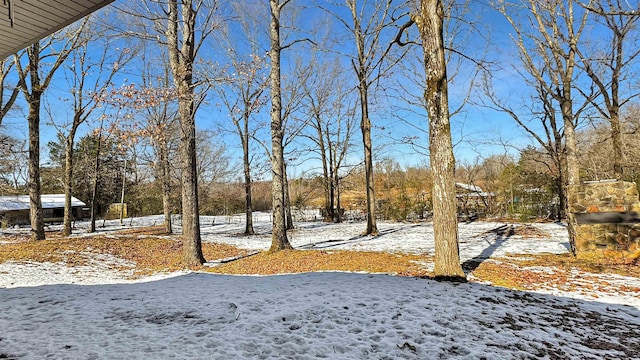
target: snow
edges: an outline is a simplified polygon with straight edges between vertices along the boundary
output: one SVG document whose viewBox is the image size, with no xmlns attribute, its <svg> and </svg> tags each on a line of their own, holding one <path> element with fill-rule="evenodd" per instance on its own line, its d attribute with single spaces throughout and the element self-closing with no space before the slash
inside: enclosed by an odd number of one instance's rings
<svg viewBox="0 0 640 360">
<path fill-rule="evenodd" d="M 460 188 L 461 188 L 470 192 L 471 193 L 461 194 L 456 195 L 456 197 L 487 197 L 492 196 L 495 194 L 485 192 L 478 186 L 470 184 L 460 183 L 456 183 L 455 185 Z"/>
<path fill-rule="evenodd" d="M 30 199 L 29 195 L 16 195 L 14 196 L 0 196 L 0 211 L 29 210 L 30 206 Z M 45 194 L 41 195 L 42 209 L 56 208 L 63 208 L 65 203 L 65 194 Z M 75 197 L 71 197 L 71 203 L 72 207 L 86 206 L 86 204 Z"/>
<path fill-rule="evenodd" d="M 387 251 L 434 254 L 433 229 L 432 223 L 406 223 L 384 222 L 379 224 L 380 235 L 375 237 L 359 236 L 365 227 L 359 222 L 337 224 L 316 222 L 301 222 L 289 235 L 289 239 L 294 247 L 313 249 L 353 250 L 372 251 Z M 486 234 L 492 230 L 508 224 L 493 222 L 460 223 L 459 230 L 461 260 L 465 261 L 474 258 L 484 258 L 502 256 L 509 253 L 531 254 L 544 253 L 566 253 L 569 247 L 567 231 L 565 225 L 556 223 L 542 223 L 532 225 L 550 234 L 550 239 L 526 238 L 515 236 L 504 238 L 496 238 L 495 234 Z M 225 222 L 218 225 L 202 227 L 203 241 L 222 242 L 252 250 L 268 250 L 271 240 L 270 235 L 264 228 L 262 223 L 258 223 L 261 235 L 253 237 L 230 236 L 244 231 L 244 224 L 237 222 Z"/>
<path fill-rule="evenodd" d="M 615 293 L 602 284 L 640 286 L 640 279 L 611 275 L 586 275 L 576 270 L 567 271 L 568 280 L 586 284 L 595 281 L 602 285 L 588 293 L 549 287 L 533 292 L 515 291 L 476 282 L 455 285 L 426 279 L 383 275 L 330 272 L 266 276 L 236 276 L 191 272 L 160 274 L 137 280 L 126 280 L 128 272 L 112 270 L 121 260 L 107 256 L 83 266 L 46 263 L 0 263 L 0 359 L 291 359 L 512 359 L 545 358 L 623 359 L 640 358 L 640 295 L 632 293 Z M 433 254 L 433 229 L 430 223 L 378 223 L 382 235 L 375 237 L 362 237 L 363 223 L 330 224 L 302 222 L 290 234 L 292 244 L 299 248 L 392 251 Z M 563 223 L 531 224 L 550 235 L 542 238 L 502 237 L 490 231 L 506 223 L 475 222 L 459 226 L 462 260 L 496 258 L 512 254 L 567 253 L 567 234 Z M 239 217 L 202 217 L 203 241 L 227 243 L 258 251 L 269 247 L 269 214 L 256 214 L 255 225 L 259 235 L 251 237 L 236 236 L 244 229 Z M 125 227 L 159 224 L 162 217 L 126 220 Z M 123 227 L 117 220 L 105 223 L 102 233 Z M 26 229 L 8 229 L 9 234 Z M 80 234 L 86 224 L 78 223 Z"/>
</svg>

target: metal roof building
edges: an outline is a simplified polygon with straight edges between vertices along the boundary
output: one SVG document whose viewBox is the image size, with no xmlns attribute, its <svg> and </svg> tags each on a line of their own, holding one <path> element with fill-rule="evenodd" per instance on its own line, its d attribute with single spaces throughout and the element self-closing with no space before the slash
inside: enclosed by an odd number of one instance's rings
<svg viewBox="0 0 640 360">
<path fill-rule="evenodd" d="M 13 196 L 0 196 L 0 226 L 19 225 L 25 225 L 29 223 L 30 203 L 30 199 L 28 195 L 15 195 Z M 45 222 L 60 222 L 63 220 L 65 199 L 63 194 L 47 194 L 41 196 L 43 218 Z M 87 204 L 72 196 L 71 206 L 72 204 L 72 217 L 75 219 L 84 219 L 83 208 Z"/>
<path fill-rule="evenodd" d="M 30 199 L 29 195 L 17 195 L 15 196 L 0 196 L 0 212 L 24 210 L 30 210 Z M 64 194 L 41 194 L 42 208 L 45 209 L 64 208 L 65 199 L 64 198 Z M 73 207 L 82 207 L 87 205 L 85 203 L 74 197 L 72 197 L 71 203 Z"/>
</svg>

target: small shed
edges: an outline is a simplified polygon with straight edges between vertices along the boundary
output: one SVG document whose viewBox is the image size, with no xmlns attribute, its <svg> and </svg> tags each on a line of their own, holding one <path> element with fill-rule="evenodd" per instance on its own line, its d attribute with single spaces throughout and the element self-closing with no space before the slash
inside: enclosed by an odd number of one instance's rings
<svg viewBox="0 0 640 360">
<path fill-rule="evenodd" d="M 475 212 L 482 211 L 480 212 L 485 212 L 489 206 L 489 203 L 495 194 L 486 192 L 478 186 L 470 184 L 460 183 L 456 183 L 456 196 L 458 204 L 458 210 L 464 213 Z"/>
<path fill-rule="evenodd" d="M 0 196 L 0 218 L 3 225 L 24 225 L 30 223 L 30 199 L 29 195 L 15 195 L 11 196 Z M 43 194 L 41 198 L 43 213 L 44 222 L 63 222 L 65 198 L 65 194 Z M 87 204 L 74 197 L 71 198 L 72 212 L 73 219 L 79 220 L 83 220 L 83 208 Z"/>
</svg>

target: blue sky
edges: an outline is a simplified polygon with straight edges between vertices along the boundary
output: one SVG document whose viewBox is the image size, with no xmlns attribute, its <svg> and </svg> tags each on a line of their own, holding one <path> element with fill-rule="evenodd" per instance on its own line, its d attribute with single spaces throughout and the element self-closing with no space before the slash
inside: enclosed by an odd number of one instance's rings
<svg viewBox="0 0 640 360">
<path fill-rule="evenodd" d="M 507 115 L 477 105 L 482 94 L 478 87 L 481 81 L 481 76 L 474 76 L 477 65 L 470 61 L 464 60 L 458 64 L 453 61 L 448 72 L 453 79 L 449 87 L 450 105 L 453 111 L 471 93 L 471 101 L 458 113 L 452 117 L 452 134 L 458 164 L 470 164 L 495 154 L 509 153 L 517 156 L 517 149 L 533 143 L 515 124 Z M 397 140 L 408 136 L 417 137 L 415 141 L 427 147 L 427 119 L 422 109 L 406 105 L 402 100 L 415 99 L 422 95 L 420 70 L 405 70 L 420 68 L 421 51 L 416 47 L 409 56 L 406 68 L 394 70 L 394 74 L 379 81 L 372 95 L 372 112 L 370 116 L 374 125 L 373 136 L 374 146 L 379 148 L 375 159 L 391 158 L 406 166 L 428 163 L 428 159 L 424 153 L 407 144 L 400 144 Z M 490 61 L 496 92 L 516 106 L 527 101 L 530 92 L 515 72 L 518 64 L 516 50 L 509 36 L 512 31 L 502 15 L 488 7 L 486 2 L 472 2 L 468 11 L 460 14 L 467 20 L 475 24 L 475 28 L 462 33 L 454 44 L 457 50 L 470 58 Z M 335 57 L 337 53 L 353 54 L 353 42 L 345 39 L 344 27 L 337 22 L 323 23 L 331 18 L 319 10 L 311 8 L 312 2 L 296 3 L 308 6 L 296 10 L 299 29 L 285 37 L 285 41 L 307 37 L 315 38 L 328 33 L 341 37 L 339 47 L 328 54 Z M 198 113 L 197 123 L 200 128 L 217 131 L 219 124 L 230 124 L 214 93 L 210 90 L 207 100 Z M 70 111 L 63 99 L 68 91 L 63 74 L 60 70 L 47 94 L 47 102 L 54 110 L 54 116 L 58 119 L 70 117 Z M 19 106 L 3 124 L 4 131 L 14 136 L 26 138 L 26 106 L 20 96 Z M 283 52 L 283 77 L 290 78 L 290 72 L 296 59 L 306 60 L 311 52 L 311 44 L 299 43 Z M 212 38 L 204 45 L 201 56 L 211 62 L 208 66 L 225 66 L 224 49 L 220 41 Z M 134 61 L 127 70 L 116 78 L 115 84 L 139 82 L 140 65 Z M 213 141 L 227 143 L 233 156 L 239 160 L 238 140 L 225 133 L 221 133 Z M 47 115 L 43 110 L 42 145 L 55 138 L 55 129 L 44 124 L 48 121 Z M 350 158 L 356 163 L 361 156 L 361 142 L 359 129 L 355 134 Z M 312 160 L 291 168 L 293 175 L 311 171 L 316 166 Z M 239 38 L 234 49 L 238 52 L 248 51 L 248 47 Z M 263 51 L 268 47 L 265 30 L 258 38 Z M 409 91 L 406 95 L 394 89 L 394 83 L 403 83 Z M 268 119 L 268 105 L 259 114 L 260 119 Z M 83 133 L 96 126 L 95 121 L 82 128 Z M 343 61 L 346 67 L 350 66 L 350 59 L 344 55 Z M 396 33 L 390 32 L 385 35 L 387 41 Z M 312 30 L 315 24 L 324 24 L 317 30 Z M 344 81 L 352 81 L 354 88 L 357 81 L 353 78 Z M 120 6 L 128 4 L 119 0 L 116 5 Z M 98 14 L 109 14 L 107 9 Z"/>
</svg>

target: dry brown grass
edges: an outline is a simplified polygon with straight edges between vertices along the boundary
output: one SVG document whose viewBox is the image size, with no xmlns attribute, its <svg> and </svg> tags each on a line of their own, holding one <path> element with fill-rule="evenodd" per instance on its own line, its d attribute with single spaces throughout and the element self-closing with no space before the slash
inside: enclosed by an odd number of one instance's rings
<svg viewBox="0 0 640 360">
<path fill-rule="evenodd" d="M 617 258 L 600 258 L 596 257 L 590 258 L 577 258 L 567 254 L 542 254 L 533 256 L 527 255 L 510 261 L 519 266 L 546 266 L 556 268 L 561 271 L 567 271 L 574 268 L 585 272 L 597 274 L 616 274 L 624 276 L 636 277 L 640 278 L 640 266 L 631 259 Z"/>
<path fill-rule="evenodd" d="M 86 265 L 94 254 L 106 254 L 135 263 L 135 271 L 137 275 L 180 270 L 185 268 L 181 265 L 182 247 L 176 236 L 159 237 L 148 234 L 156 234 L 159 229 L 149 228 L 145 230 L 138 229 L 135 234 L 110 236 L 93 236 L 66 238 L 49 236 L 47 240 L 33 241 L 22 238 L 7 244 L 0 245 L 0 263 L 8 261 L 54 262 L 62 262 L 69 266 Z M 214 260 L 246 255 L 248 251 L 228 245 L 204 243 L 202 247 L 205 258 Z"/>
<path fill-rule="evenodd" d="M 130 262 L 121 265 L 121 270 L 134 268 L 135 276 L 186 269 L 181 263 L 182 247 L 177 236 L 162 236 L 162 226 L 118 232 L 114 235 L 103 235 L 66 238 L 48 233 L 48 240 L 34 242 L 23 236 L 3 236 L 4 244 L 0 244 L 0 263 L 8 261 L 29 262 L 60 262 L 72 266 L 87 265 L 98 254 L 105 254 Z M 321 271 L 340 271 L 382 273 L 406 276 L 433 276 L 430 272 L 425 270 L 424 263 L 434 262 L 431 256 L 395 253 L 351 251 L 291 250 L 272 253 L 264 252 L 254 255 L 249 251 L 224 244 L 202 243 L 204 257 L 210 261 L 234 258 L 239 258 L 216 267 L 199 267 L 194 270 L 231 274 L 259 274 L 264 275 Z M 619 263 L 601 259 L 578 259 L 566 254 L 551 255 L 527 255 L 523 257 L 507 257 L 493 261 L 484 261 L 472 271 L 473 278 L 514 289 L 529 290 L 545 286 L 551 286 L 571 290 L 576 282 L 571 277 L 572 270 L 576 269 L 588 274 L 616 274 L 640 278 L 640 266 L 636 263 Z"/>
<path fill-rule="evenodd" d="M 94 254 L 106 254 L 135 263 L 135 272 L 137 276 L 160 272 L 174 271 L 184 269 L 181 263 L 182 247 L 176 236 L 157 236 L 163 234 L 162 226 L 122 231 L 110 236 L 93 236 L 66 238 L 58 236 L 49 236 L 45 241 L 31 241 L 27 237 L 11 239 L 11 243 L 0 245 L 0 261 L 62 262 L 70 266 L 86 265 Z M 220 273 L 239 274 L 263 274 L 296 273 L 318 271 L 345 271 L 383 273 L 411 276 L 426 276 L 430 275 L 419 262 L 432 261 L 428 256 L 374 252 L 302 250 L 295 250 L 272 253 L 265 252 L 250 256 L 252 252 L 224 244 L 202 243 L 204 258 L 210 261 L 233 258 L 240 258 L 213 268 L 201 267 L 196 270 Z"/>
<path fill-rule="evenodd" d="M 121 230 L 115 232 L 115 234 L 122 235 L 155 235 L 159 236 L 164 235 L 168 235 L 165 230 L 165 227 L 162 225 L 156 225 L 158 226 L 153 226 L 136 228 Z"/>
<path fill-rule="evenodd" d="M 599 274 L 615 274 L 624 276 L 640 278 L 640 265 L 629 263 L 614 263 L 601 259 L 584 259 L 576 258 L 568 254 L 546 254 L 544 255 L 526 255 L 526 257 L 503 258 L 492 261 L 486 261 L 480 264 L 473 272 L 473 276 L 483 281 L 487 281 L 493 284 L 519 290 L 531 290 L 543 287 L 549 287 L 572 291 L 605 290 L 610 284 L 595 277 Z M 640 293 L 640 289 L 621 285 L 616 287 L 621 291 Z M 587 279 L 593 285 L 587 285 L 580 279 Z M 574 269 L 581 273 L 576 274 Z"/>
<path fill-rule="evenodd" d="M 265 252 L 219 266 L 210 270 L 211 272 L 234 274 L 260 274 L 264 275 L 321 271 L 344 271 L 359 272 L 382 273 L 411 276 L 424 276 L 431 275 L 418 263 L 430 260 L 425 256 L 376 252 L 302 250 L 286 250 L 272 253 Z"/>
</svg>

